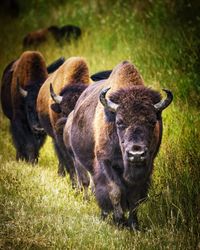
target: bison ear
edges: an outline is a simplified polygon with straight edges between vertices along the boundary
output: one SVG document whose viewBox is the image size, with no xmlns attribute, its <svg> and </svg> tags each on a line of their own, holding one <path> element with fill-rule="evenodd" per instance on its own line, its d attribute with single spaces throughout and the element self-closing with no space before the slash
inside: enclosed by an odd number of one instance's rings
<svg viewBox="0 0 200 250">
<path fill-rule="evenodd" d="M 108 110 L 104 108 L 105 115 L 107 123 L 108 122 L 115 122 L 116 113 Z"/>
<path fill-rule="evenodd" d="M 55 103 L 51 104 L 51 109 L 56 113 L 61 113 L 61 109 L 59 104 Z"/>
</svg>

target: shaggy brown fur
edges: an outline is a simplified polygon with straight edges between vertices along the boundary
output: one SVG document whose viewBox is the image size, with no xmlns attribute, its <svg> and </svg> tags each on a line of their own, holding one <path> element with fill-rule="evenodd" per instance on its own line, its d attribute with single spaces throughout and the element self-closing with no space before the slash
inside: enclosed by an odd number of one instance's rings
<svg viewBox="0 0 200 250">
<path fill-rule="evenodd" d="M 135 122 L 141 118 L 136 114 L 140 114 L 140 115 L 145 117 L 144 123 L 148 123 L 152 119 L 151 114 L 153 110 L 152 109 L 153 104 L 158 103 L 161 99 L 160 94 L 157 92 L 145 87 L 140 85 L 130 87 L 122 88 L 115 92 L 110 95 L 110 100 L 117 104 L 120 104 L 119 111 L 122 110 L 126 113 L 126 116 L 124 122 L 126 125 L 126 120 L 130 123 L 130 119 L 134 118 L 136 120 L 132 121 Z"/>
<path fill-rule="evenodd" d="M 51 106 L 53 102 L 52 97 L 51 99 L 49 88 L 50 90 L 50 83 L 52 83 L 55 93 L 59 94 L 64 88 L 70 84 L 80 83 L 88 85 L 90 81 L 88 67 L 84 59 L 77 57 L 72 57 L 67 60 L 52 74 L 48 78 L 43 85 L 38 95 L 37 102 L 37 111 L 42 125 L 45 129 L 48 135 L 54 137 L 53 131 L 53 127 L 54 127 L 56 122 L 60 117 L 60 115 L 52 111 Z"/>
<path fill-rule="evenodd" d="M 46 67 L 46 64 L 44 59 L 41 53 L 34 51 L 25 51 L 25 53 L 24 51 L 18 60 L 17 60 L 12 68 L 12 69 L 14 72 L 13 77 L 14 77 L 18 74 L 20 78 L 18 79 L 21 81 L 27 80 L 31 79 L 31 82 L 27 82 L 30 86 L 34 80 L 35 81 L 41 78 L 42 79 L 47 78 L 47 73 L 46 69 L 44 72 L 44 67 Z M 23 86 L 22 84 L 22 87 L 26 87 L 26 86 L 25 82 Z"/>
<path fill-rule="evenodd" d="M 131 64 L 127 61 L 123 61 L 123 62 L 116 66 L 113 70 L 110 76 L 107 81 L 108 83 L 108 85 L 112 86 L 112 88 L 109 92 L 110 95 L 111 91 L 113 92 L 119 89 L 120 88 L 136 85 L 144 85 L 143 79 L 142 78 L 139 72 L 133 64 Z"/>
</svg>

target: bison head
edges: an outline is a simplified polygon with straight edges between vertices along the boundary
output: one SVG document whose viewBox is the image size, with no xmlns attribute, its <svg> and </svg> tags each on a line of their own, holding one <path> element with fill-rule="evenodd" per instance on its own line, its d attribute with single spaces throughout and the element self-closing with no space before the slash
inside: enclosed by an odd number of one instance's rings
<svg viewBox="0 0 200 250">
<path fill-rule="evenodd" d="M 54 112 L 59 113 L 61 113 L 63 117 L 67 117 L 72 110 L 73 110 L 76 103 L 76 102 L 81 94 L 85 89 L 87 86 L 87 85 L 80 83 L 76 83 L 78 84 L 70 84 L 63 88 L 63 89 L 60 93 L 60 95 L 58 95 L 54 92 L 52 84 L 50 84 L 50 92 L 51 96 L 54 101 L 54 102 L 51 106 L 51 108 Z"/>
<path fill-rule="evenodd" d="M 25 111 L 27 119 L 29 126 L 33 133 L 38 134 L 42 134 L 44 133 L 44 129 L 40 127 L 38 116 L 36 110 L 36 103 L 37 97 L 39 90 L 40 86 L 36 85 L 33 84 L 27 87 L 27 90 L 23 89 L 20 85 L 18 78 L 17 81 L 17 88 L 20 94 L 23 98 L 25 103 Z"/>
<path fill-rule="evenodd" d="M 159 93 L 143 86 L 133 86 L 128 88 L 124 88 L 112 93 L 109 99 L 106 98 L 106 94 L 109 88 L 102 90 L 100 94 L 100 100 L 105 108 L 106 116 L 111 116 L 115 125 L 123 160 L 124 169 L 123 174 L 124 179 L 128 184 L 133 185 L 144 181 L 150 174 L 152 170 L 153 160 L 158 150 L 161 138 L 162 129 L 161 114 L 164 109 L 170 104 L 173 98 L 172 93 L 168 90 L 164 90 L 167 94 L 167 98 L 162 101 Z"/>
</svg>

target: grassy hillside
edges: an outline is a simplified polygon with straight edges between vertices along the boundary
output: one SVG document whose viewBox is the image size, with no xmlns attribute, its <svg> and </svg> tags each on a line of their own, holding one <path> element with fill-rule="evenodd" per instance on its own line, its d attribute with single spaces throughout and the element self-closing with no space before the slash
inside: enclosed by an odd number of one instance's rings
<svg viewBox="0 0 200 250">
<path fill-rule="evenodd" d="M 119 229 L 112 224 L 111 218 L 105 221 L 100 220 L 100 212 L 92 193 L 89 201 L 85 201 L 82 194 L 77 192 L 71 188 L 69 177 L 62 179 L 57 176 L 57 160 L 49 137 L 41 151 L 38 165 L 33 167 L 23 162 L 15 162 L 15 152 L 9 132 L 9 122 L 0 111 L 0 248 L 5 249 L 200 249 L 200 181 L 200 129 L 200 116 L 199 107 L 200 103 L 199 50 L 199 42 L 198 35 L 199 19 L 190 13 L 181 0 L 175 4 L 171 1 L 157 1 L 153 4 L 149 1 L 88 1 L 41 0 L 35 1 L 20 1 L 20 13 L 18 18 L 12 18 L 3 11 L 0 16 L 0 53 L 0 69 L 1 75 L 6 65 L 22 53 L 22 38 L 30 31 L 56 24 L 60 26 L 66 24 L 72 24 L 80 26 L 84 32 L 80 41 L 69 44 L 62 43 L 58 44 L 50 36 L 48 41 L 35 49 L 39 50 L 44 56 L 48 64 L 60 56 L 83 56 L 87 61 L 91 70 L 91 74 L 101 70 L 110 69 L 123 60 L 129 60 L 135 64 L 141 73 L 147 85 L 157 90 L 168 87 L 174 94 L 174 103 L 163 112 L 164 128 L 163 139 L 160 151 L 155 163 L 152 185 L 149 194 L 148 200 L 140 206 L 139 215 L 143 231 L 134 233 L 124 229 Z M 194 11 L 198 7 L 192 6 Z"/>
</svg>

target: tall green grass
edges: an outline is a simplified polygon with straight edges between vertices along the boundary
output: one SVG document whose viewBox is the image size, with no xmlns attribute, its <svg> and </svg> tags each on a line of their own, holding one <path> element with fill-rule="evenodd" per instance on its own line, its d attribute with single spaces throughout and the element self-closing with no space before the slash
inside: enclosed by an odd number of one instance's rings
<svg viewBox="0 0 200 250">
<path fill-rule="evenodd" d="M 58 44 L 50 37 L 48 42 L 36 48 L 30 48 L 39 50 L 45 57 L 47 64 L 61 56 L 69 57 L 78 55 L 85 57 L 89 65 L 91 74 L 100 70 L 111 69 L 122 60 L 129 60 L 135 64 L 141 73 L 147 85 L 160 91 L 163 87 L 171 89 L 174 94 L 174 103 L 163 112 L 164 129 L 161 148 L 155 163 L 152 184 L 147 201 L 139 207 L 139 217 L 143 231 L 136 233 L 130 232 L 125 229 L 119 229 L 112 224 L 111 218 L 105 221 L 100 220 L 100 212 L 91 193 L 89 201 L 85 201 L 82 194 L 72 189 L 68 176 L 62 179 L 57 176 L 57 163 L 50 137 L 42 149 L 38 165 L 33 167 L 23 162 L 15 162 L 15 152 L 9 132 L 9 122 L 0 112 L 0 248 L 5 249 L 193 249 L 198 248 L 200 241 L 199 237 L 200 227 L 200 209 L 199 182 L 200 148 L 199 75 L 196 69 L 198 56 L 196 36 L 186 26 L 182 26 L 161 1 L 156 1 L 153 5 L 149 0 L 142 3 L 138 1 L 76 1 L 42 1 L 31 1 L 20 3 L 21 11 L 20 17 L 15 20 L 3 14 L 0 19 L 3 24 L 0 28 L 0 52 L 1 56 L 0 67 L 1 72 L 10 61 L 18 57 L 22 52 L 22 39 L 24 35 L 33 30 L 55 24 L 62 25 L 71 23 L 80 26 L 83 30 L 83 35 L 80 41 L 69 44 Z"/>
</svg>

